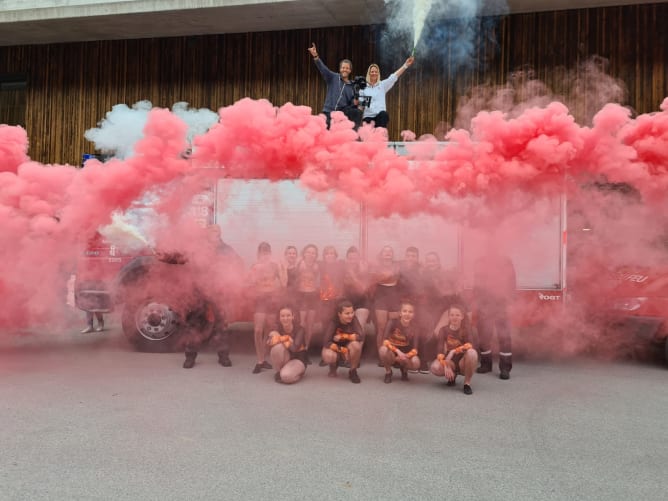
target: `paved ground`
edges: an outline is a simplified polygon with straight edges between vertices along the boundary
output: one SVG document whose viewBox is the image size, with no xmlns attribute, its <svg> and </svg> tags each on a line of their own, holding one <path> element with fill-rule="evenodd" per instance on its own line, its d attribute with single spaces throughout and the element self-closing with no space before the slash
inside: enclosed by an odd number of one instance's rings
<svg viewBox="0 0 668 501">
<path fill-rule="evenodd" d="M 181 354 L 152 355 L 132 352 L 116 330 L 103 334 L 46 333 L 0 338 L 0 500 L 191 499 L 378 499 L 571 500 L 666 499 L 668 488 L 668 371 L 660 365 L 579 361 L 562 362 L 518 361 L 508 382 L 490 374 L 473 378 L 474 396 L 464 396 L 460 385 L 451 389 L 431 375 L 411 375 L 411 381 L 382 384 L 383 370 L 368 362 L 360 370 L 362 384 L 353 386 L 342 373 L 337 380 L 328 379 L 325 369 L 311 366 L 302 382 L 293 386 L 275 384 L 271 370 L 252 376 L 253 359 L 250 353 L 232 353 L 233 368 L 221 368 L 214 353 L 202 353 L 194 370 L 183 371 Z"/>
</svg>

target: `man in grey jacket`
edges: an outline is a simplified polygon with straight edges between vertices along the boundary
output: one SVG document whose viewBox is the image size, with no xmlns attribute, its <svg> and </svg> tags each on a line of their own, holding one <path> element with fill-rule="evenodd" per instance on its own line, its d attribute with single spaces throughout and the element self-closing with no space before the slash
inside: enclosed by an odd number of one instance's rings
<svg viewBox="0 0 668 501">
<path fill-rule="evenodd" d="M 348 119 L 352 121 L 355 125 L 355 130 L 361 125 L 362 113 L 358 107 L 357 92 L 354 83 L 350 78 L 352 71 L 352 64 L 350 60 L 344 58 L 339 64 L 339 72 L 337 73 L 330 70 L 319 57 L 317 51 L 316 46 L 314 42 L 308 50 L 327 85 L 327 91 L 322 113 L 326 116 L 327 126 L 329 129 L 331 120 L 331 112 L 336 111 L 342 111 Z"/>
</svg>

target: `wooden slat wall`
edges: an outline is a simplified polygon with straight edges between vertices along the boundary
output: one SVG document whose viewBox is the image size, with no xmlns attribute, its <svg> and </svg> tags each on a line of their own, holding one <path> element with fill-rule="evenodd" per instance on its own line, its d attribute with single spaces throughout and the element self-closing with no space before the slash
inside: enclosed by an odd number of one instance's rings
<svg viewBox="0 0 668 501">
<path fill-rule="evenodd" d="M 30 156 L 37 161 L 78 164 L 83 153 L 93 150 L 82 134 L 95 125 L 114 104 L 150 100 L 154 105 L 167 107 L 178 101 L 215 110 L 244 97 L 265 98 L 278 106 L 288 101 L 321 110 L 325 88 L 305 49 L 315 41 L 323 60 L 333 68 L 341 57 L 350 57 L 356 65 L 353 74 L 364 74 L 370 61 L 381 61 L 384 76 L 401 64 L 408 54 L 381 54 L 382 25 L 245 34 L 8 47 L 0 47 L 0 66 L 4 73 L 28 73 L 29 81 L 26 98 L 25 122 L 30 140 Z M 609 59 L 609 72 L 628 86 L 628 104 L 640 114 L 656 110 L 668 92 L 667 65 L 668 30 L 659 21 L 668 18 L 668 3 L 656 4 L 514 15 L 499 19 L 494 27 L 479 37 L 471 64 L 466 68 L 455 66 L 448 60 L 418 60 L 388 95 L 388 109 L 391 115 L 390 138 L 397 141 L 401 130 L 410 129 L 419 134 L 432 133 L 439 122 L 454 124 L 458 99 L 476 84 L 503 85 L 513 70 L 529 64 L 539 78 L 559 92 L 559 72 L 555 68 L 571 69 L 594 54 Z M 13 120 L 22 115 L 13 109 L 11 118 L 4 113 L 0 106 L 0 121 Z M 0 103 L 12 97 L 5 91 Z M 488 18 L 478 23 L 492 24 Z"/>
</svg>

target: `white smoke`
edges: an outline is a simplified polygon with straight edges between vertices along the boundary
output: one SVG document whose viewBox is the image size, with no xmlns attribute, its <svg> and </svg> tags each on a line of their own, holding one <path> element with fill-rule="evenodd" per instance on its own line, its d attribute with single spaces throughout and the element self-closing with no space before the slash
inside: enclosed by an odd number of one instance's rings
<svg viewBox="0 0 668 501">
<path fill-rule="evenodd" d="M 134 146 L 144 135 L 144 128 L 146 124 L 148 113 L 154 107 L 150 101 L 144 100 L 133 104 L 131 108 L 124 104 L 116 104 L 98 124 L 97 128 L 88 129 L 85 133 L 85 138 L 94 143 L 96 149 L 102 153 L 122 159 L 130 158 L 134 152 Z M 172 107 L 172 113 L 188 124 L 187 141 L 192 144 L 193 138 L 204 133 L 214 124 L 218 121 L 218 114 L 206 108 L 196 109 L 190 109 L 187 102 L 177 102 Z"/>
</svg>

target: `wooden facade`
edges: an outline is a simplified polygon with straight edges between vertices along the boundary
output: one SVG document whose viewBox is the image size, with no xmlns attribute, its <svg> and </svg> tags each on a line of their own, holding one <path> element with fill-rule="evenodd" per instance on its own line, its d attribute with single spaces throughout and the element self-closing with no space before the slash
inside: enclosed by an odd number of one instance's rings
<svg viewBox="0 0 668 501">
<path fill-rule="evenodd" d="M 0 47 L 0 82 L 24 74 L 29 84 L 25 90 L 0 90 L 0 122 L 25 124 L 30 140 L 30 156 L 39 162 L 79 164 L 83 152 L 91 152 L 92 146 L 84 137 L 84 131 L 96 125 L 115 104 L 149 100 L 156 106 L 168 107 L 180 101 L 215 110 L 244 97 L 266 98 L 276 105 L 291 102 L 320 110 L 326 89 L 306 50 L 311 42 L 316 42 L 323 60 L 334 69 L 339 58 L 350 57 L 357 66 L 353 74 L 364 74 L 369 63 L 379 61 L 385 76 L 401 64 L 411 49 L 390 55 L 381 41 L 385 26 L 362 26 L 291 31 L 5 47 Z M 628 91 L 626 103 L 639 113 L 655 111 L 668 93 L 668 31 L 660 21 L 668 18 L 668 3 L 512 15 L 496 19 L 479 19 L 477 27 L 483 27 L 473 46 L 472 57 L 466 66 L 451 65 L 449 59 L 418 53 L 416 63 L 387 95 L 391 140 L 398 140 L 401 130 L 410 129 L 418 134 L 431 133 L 439 123 L 454 124 L 460 98 L 477 85 L 503 85 L 517 68 L 530 68 L 534 75 L 558 92 L 564 72 L 577 70 L 582 62 L 595 55 L 607 60 L 609 76 L 624 83 Z"/>
</svg>

